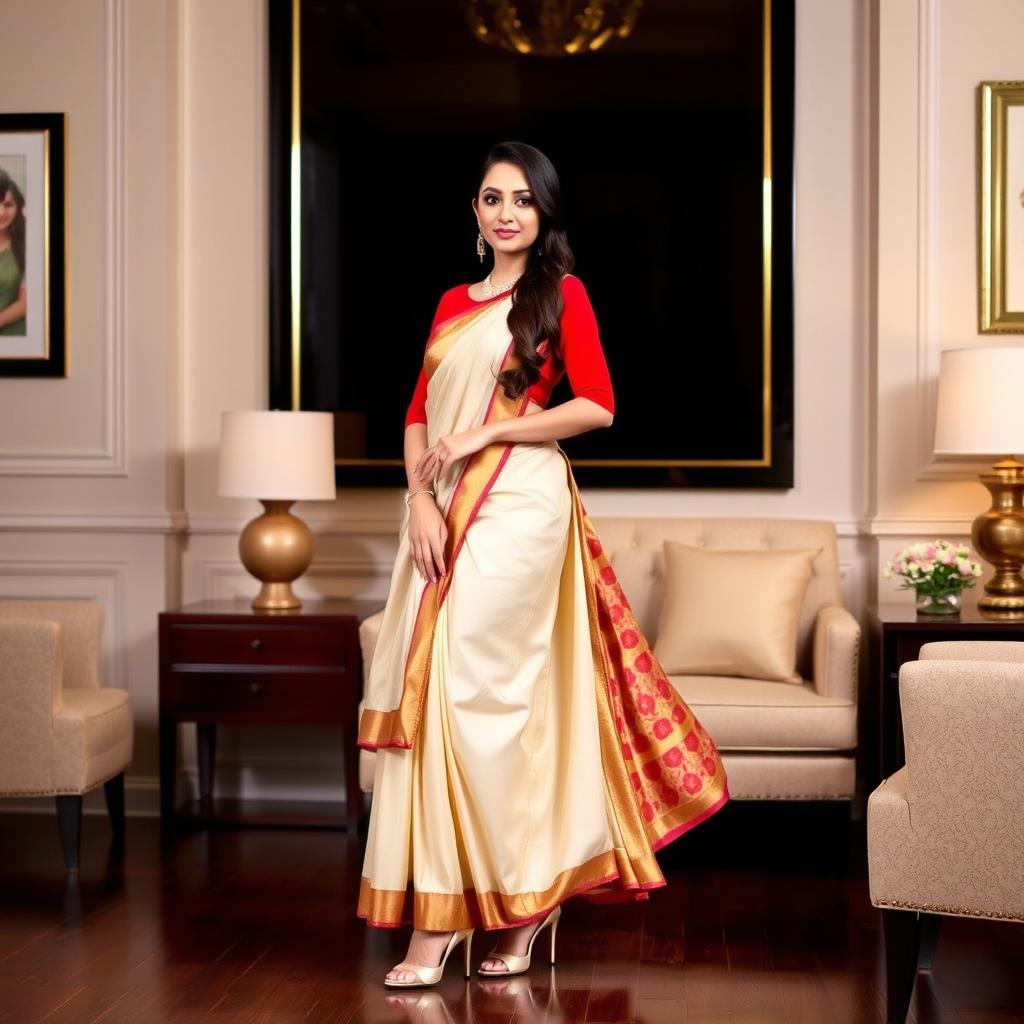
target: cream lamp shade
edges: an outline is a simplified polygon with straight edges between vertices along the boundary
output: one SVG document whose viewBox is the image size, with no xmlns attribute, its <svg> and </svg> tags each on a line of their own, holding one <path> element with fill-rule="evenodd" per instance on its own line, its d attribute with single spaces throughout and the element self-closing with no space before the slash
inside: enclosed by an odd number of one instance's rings
<svg viewBox="0 0 1024 1024">
<path fill-rule="evenodd" d="M 934 449 L 935 454 L 1004 455 L 1024 452 L 1024 344 L 953 349 L 941 352 Z"/>
<path fill-rule="evenodd" d="M 334 470 L 333 414 L 325 412 L 283 411 L 223 411 L 218 473 L 218 494 L 227 497 L 259 499 L 265 511 L 245 526 L 238 543 L 241 562 L 263 586 L 251 604 L 254 609 L 267 612 L 296 611 L 301 605 L 290 584 L 307 570 L 313 558 L 314 538 L 307 524 L 290 512 L 290 506 L 297 500 L 329 500 L 336 497 Z"/>
<path fill-rule="evenodd" d="M 266 500 L 333 500 L 336 495 L 333 432 L 333 415 L 328 412 L 258 411 L 226 411 L 222 413 L 218 492 L 220 496 Z"/>
<path fill-rule="evenodd" d="M 1024 465 L 1015 456 L 1024 450 L 1024 344 L 951 349 L 941 352 L 938 398 L 934 442 L 934 453 L 1000 456 L 988 472 L 979 475 L 979 481 L 991 494 L 991 506 L 973 519 L 971 535 L 974 548 L 995 570 L 978 602 L 979 611 L 991 617 L 1024 618 L 1024 577 L 1020 574 L 1024 559 Z"/>
</svg>

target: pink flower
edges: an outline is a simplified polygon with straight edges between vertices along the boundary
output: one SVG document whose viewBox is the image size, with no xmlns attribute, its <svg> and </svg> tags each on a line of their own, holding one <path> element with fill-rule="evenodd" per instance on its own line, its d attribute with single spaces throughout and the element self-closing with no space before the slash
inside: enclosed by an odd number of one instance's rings
<svg viewBox="0 0 1024 1024">
<path fill-rule="evenodd" d="M 632 753 L 632 749 L 628 743 L 622 743 L 622 755 L 624 760 L 631 760 L 633 755 Z"/>
<path fill-rule="evenodd" d="M 645 801 L 642 806 L 641 810 L 645 821 L 648 822 L 653 821 L 654 811 L 653 805 L 649 801 Z"/>
<path fill-rule="evenodd" d="M 597 557 L 601 555 L 603 548 L 599 539 L 590 536 L 587 540 L 589 550 L 592 557 L 596 559 Z"/>
<path fill-rule="evenodd" d="M 605 584 L 611 585 L 616 582 L 616 577 L 613 569 L 610 565 L 602 567 L 601 572 L 601 578 Z"/>
<path fill-rule="evenodd" d="M 646 753 L 650 748 L 650 742 L 641 732 L 633 736 L 633 744 L 634 750 L 638 753 Z"/>
<path fill-rule="evenodd" d="M 670 807 L 676 806 L 679 802 L 679 795 L 677 791 L 667 786 L 662 786 L 659 791 L 659 795 L 664 803 Z"/>
<path fill-rule="evenodd" d="M 655 709 L 655 704 L 653 698 L 650 694 L 640 694 L 636 701 L 637 707 L 643 714 L 651 714 Z"/>
<path fill-rule="evenodd" d="M 639 638 L 637 632 L 631 629 L 625 629 L 620 636 L 620 642 L 622 646 L 628 649 L 638 646 Z"/>
<path fill-rule="evenodd" d="M 672 691 L 670 686 L 665 678 L 659 678 L 656 683 L 657 689 L 662 698 L 667 700 L 672 698 Z"/>
<path fill-rule="evenodd" d="M 627 668 L 624 671 L 625 681 L 626 679 L 627 686 L 632 687 L 635 685 L 635 681 L 636 679 L 635 675 L 631 669 Z"/>
<path fill-rule="evenodd" d="M 686 734 L 683 741 L 687 749 L 692 752 L 696 752 L 699 748 L 699 740 L 695 732 L 692 730 Z"/>
<path fill-rule="evenodd" d="M 620 622 L 624 615 L 624 611 L 622 607 L 616 604 L 611 607 L 609 614 L 612 622 L 616 623 Z"/>
<path fill-rule="evenodd" d="M 672 768 L 678 767 L 682 761 L 682 751 L 677 747 L 672 747 L 663 754 L 662 759 L 666 766 Z"/>
<path fill-rule="evenodd" d="M 630 780 L 635 790 L 640 790 L 642 787 L 642 782 L 638 773 L 634 771 L 629 773 Z"/>
<path fill-rule="evenodd" d="M 649 652 L 645 651 L 634 660 L 634 667 L 639 671 L 645 673 L 650 672 L 652 665 L 652 660 Z"/>
<path fill-rule="evenodd" d="M 710 778 L 715 776 L 717 769 L 717 763 L 715 759 L 711 757 L 706 757 L 702 759 L 702 764 L 705 772 Z"/>
<path fill-rule="evenodd" d="M 656 736 L 660 740 L 665 739 L 672 731 L 672 725 L 667 718 L 661 718 L 654 722 L 653 730 Z"/>
<path fill-rule="evenodd" d="M 650 780 L 656 780 L 661 776 L 661 771 L 657 761 L 651 761 L 642 766 L 643 775 Z"/>
<path fill-rule="evenodd" d="M 700 791 L 704 784 L 698 775 L 691 773 L 685 773 L 683 780 L 683 786 L 689 795 L 693 795 Z"/>
</svg>

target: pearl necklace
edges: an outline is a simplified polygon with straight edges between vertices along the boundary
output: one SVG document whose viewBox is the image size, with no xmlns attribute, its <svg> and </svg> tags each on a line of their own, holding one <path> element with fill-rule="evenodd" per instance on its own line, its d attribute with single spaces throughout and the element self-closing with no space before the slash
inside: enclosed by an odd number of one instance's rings
<svg viewBox="0 0 1024 1024">
<path fill-rule="evenodd" d="M 487 276 L 482 284 L 483 289 L 488 296 L 492 297 L 507 291 L 511 289 L 522 275 L 519 275 L 511 281 L 501 286 L 494 286 L 491 281 L 492 270 Z"/>
</svg>

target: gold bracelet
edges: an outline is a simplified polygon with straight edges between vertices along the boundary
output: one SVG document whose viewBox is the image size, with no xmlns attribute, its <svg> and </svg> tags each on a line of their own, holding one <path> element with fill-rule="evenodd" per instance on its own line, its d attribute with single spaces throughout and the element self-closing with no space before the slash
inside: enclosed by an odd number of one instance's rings
<svg viewBox="0 0 1024 1024">
<path fill-rule="evenodd" d="M 409 492 L 404 500 L 407 508 L 411 506 L 411 498 L 417 494 L 422 493 L 428 493 L 434 496 L 434 491 L 427 488 Z"/>
</svg>

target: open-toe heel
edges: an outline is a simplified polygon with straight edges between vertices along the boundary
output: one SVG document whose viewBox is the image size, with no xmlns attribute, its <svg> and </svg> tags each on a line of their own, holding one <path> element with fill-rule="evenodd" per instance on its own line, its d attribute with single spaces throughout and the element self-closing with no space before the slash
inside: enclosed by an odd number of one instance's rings
<svg viewBox="0 0 1024 1024">
<path fill-rule="evenodd" d="M 464 955 L 465 975 L 467 979 L 471 976 L 471 945 L 474 928 L 465 930 L 455 931 L 450 938 L 438 965 L 434 967 L 414 964 L 404 961 L 396 965 L 393 969 L 406 971 L 415 975 L 415 980 L 390 979 L 386 977 L 383 984 L 388 987 L 405 988 L 432 985 L 437 984 L 443 975 L 445 965 L 449 955 L 460 942 L 464 941 L 465 945 Z"/>
<path fill-rule="evenodd" d="M 505 977 L 516 974 L 521 974 L 529 969 L 533 945 L 539 933 L 547 926 L 551 926 L 551 964 L 555 963 L 555 940 L 557 924 L 561 914 L 560 906 L 555 906 L 534 932 L 531 936 L 526 955 L 520 956 L 515 954 L 492 952 L 488 954 L 488 958 L 500 960 L 507 965 L 508 970 L 488 970 L 483 967 L 478 968 L 478 973 L 483 976 L 494 977 Z"/>
</svg>

